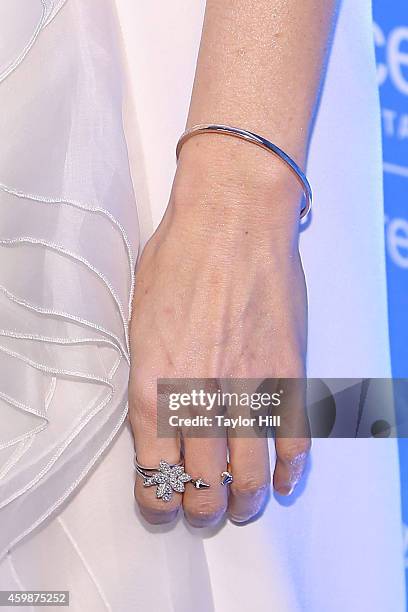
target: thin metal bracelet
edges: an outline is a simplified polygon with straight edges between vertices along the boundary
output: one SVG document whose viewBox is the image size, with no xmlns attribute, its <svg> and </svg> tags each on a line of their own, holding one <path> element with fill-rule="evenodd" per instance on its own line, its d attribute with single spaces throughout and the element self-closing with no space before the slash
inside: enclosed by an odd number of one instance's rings
<svg viewBox="0 0 408 612">
<path fill-rule="evenodd" d="M 276 145 L 263 137 L 250 131 L 228 125 L 218 124 L 201 124 L 193 126 L 184 132 L 179 139 L 176 148 L 176 159 L 178 160 L 181 148 L 184 143 L 188 139 L 195 134 L 206 133 L 223 133 L 251 142 L 267 150 L 280 157 L 287 165 L 295 175 L 302 185 L 306 202 L 302 208 L 300 214 L 301 219 L 305 218 L 312 206 L 312 190 L 309 182 L 306 176 L 296 162 L 280 148 Z"/>
</svg>

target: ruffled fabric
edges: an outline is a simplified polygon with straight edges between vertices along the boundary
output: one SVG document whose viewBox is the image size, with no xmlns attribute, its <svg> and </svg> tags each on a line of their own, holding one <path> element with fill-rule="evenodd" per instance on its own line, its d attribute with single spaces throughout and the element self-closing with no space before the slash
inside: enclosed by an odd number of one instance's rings
<svg viewBox="0 0 408 612">
<path fill-rule="evenodd" d="M 130 361 L 128 329 L 134 285 L 134 271 L 139 245 L 138 221 L 122 119 L 122 75 L 115 16 L 106 0 L 3 0 L 0 7 L 2 42 L 0 54 L 0 316 L 0 558 L 35 527 L 43 522 L 74 490 L 116 434 L 127 414 L 127 387 Z"/>
</svg>

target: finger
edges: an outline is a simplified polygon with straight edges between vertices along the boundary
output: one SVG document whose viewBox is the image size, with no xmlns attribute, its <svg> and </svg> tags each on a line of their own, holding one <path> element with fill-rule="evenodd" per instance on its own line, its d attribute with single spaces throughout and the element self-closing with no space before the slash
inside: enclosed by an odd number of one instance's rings
<svg viewBox="0 0 408 612">
<path fill-rule="evenodd" d="M 133 376 L 129 392 L 129 417 L 134 435 L 136 456 L 139 463 L 148 467 L 158 467 L 162 459 L 171 464 L 177 463 L 180 459 L 180 441 L 176 429 L 172 437 L 159 438 L 157 432 L 158 409 L 156 387 L 152 384 L 139 385 Z M 135 497 L 142 515 L 149 523 L 156 524 L 169 523 L 175 519 L 181 505 L 182 495 L 172 490 L 170 502 L 157 497 L 158 486 L 154 485 L 145 487 L 143 479 L 140 475 L 136 473 L 135 490 Z"/>
<path fill-rule="evenodd" d="M 310 439 L 306 438 L 277 438 L 275 442 L 277 457 L 273 480 L 274 488 L 279 494 L 287 496 L 292 494 L 295 488 L 301 479 L 305 469 L 310 449 Z"/>
<path fill-rule="evenodd" d="M 302 378 L 285 379 L 282 385 L 285 390 L 285 399 L 282 411 L 281 424 L 275 435 L 276 461 L 273 480 L 274 488 L 281 495 L 290 495 L 301 479 L 306 466 L 311 444 L 310 435 L 310 429 L 306 409 L 306 379 Z"/>
<path fill-rule="evenodd" d="M 228 488 L 221 484 L 221 475 L 227 466 L 227 445 L 226 438 L 215 437 L 211 438 L 193 438 L 186 436 L 184 440 L 184 447 L 186 471 L 195 479 L 201 477 L 206 483 L 210 484 L 210 488 L 198 489 L 189 483 L 183 496 L 183 507 L 185 515 L 190 524 L 195 527 L 213 526 L 221 521 L 225 514 L 228 502 Z"/>
<path fill-rule="evenodd" d="M 259 437 L 257 427 L 241 425 L 228 428 L 228 434 L 227 438 L 230 470 L 234 479 L 229 486 L 229 495 L 228 514 L 231 519 L 238 522 L 244 522 L 254 517 L 259 513 L 267 499 L 270 486 L 270 471 L 268 446 L 266 437 Z M 257 391 L 259 384 L 259 379 L 246 379 L 233 378 L 222 381 L 223 390 L 230 399 L 226 403 L 227 416 L 231 419 L 241 417 L 243 423 L 247 420 L 252 421 L 251 406 L 240 402 L 239 397 L 250 396 Z"/>
<path fill-rule="evenodd" d="M 233 480 L 230 486 L 229 504 L 228 509 L 230 518 L 238 522 L 244 522 L 256 516 L 262 509 L 267 499 L 271 481 L 268 446 L 266 438 L 248 437 L 248 433 L 241 432 L 241 437 L 229 435 L 228 439 L 229 455 Z"/>
</svg>

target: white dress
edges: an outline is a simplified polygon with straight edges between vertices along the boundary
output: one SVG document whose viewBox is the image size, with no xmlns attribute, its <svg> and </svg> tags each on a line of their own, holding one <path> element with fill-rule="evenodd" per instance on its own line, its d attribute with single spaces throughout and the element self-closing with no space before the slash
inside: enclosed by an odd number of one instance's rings
<svg viewBox="0 0 408 612">
<path fill-rule="evenodd" d="M 133 498 L 133 443 L 126 417 L 126 395 L 129 370 L 128 325 L 135 263 L 142 247 L 157 226 L 167 204 L 175 168 L 175 144 L 185 126 L 205 6 L 204 0 L 2 0 L 0 7 L 0 391 L 0 589 L 70 589 L 72 611 L 205 612 L 301 612 L 401 612 L 405 611 L 397 451 L 395 440 L 316 439 L 308 476 L 293 499 L 282 502 L 272 495 L 263 517 L 244 527 L 226 523 L 219 529 L 196 530 L 181 518 L 173 526 L 149 526 L 140 517 Z M 343 0 L 311 144 L 307 171 L 314 193 L 313 218 L 300 237 L 309 295 L 309 377 L 386 377 L 390 375 L 384 254 L 380 119 L 369 0 Z"/>
</svg>

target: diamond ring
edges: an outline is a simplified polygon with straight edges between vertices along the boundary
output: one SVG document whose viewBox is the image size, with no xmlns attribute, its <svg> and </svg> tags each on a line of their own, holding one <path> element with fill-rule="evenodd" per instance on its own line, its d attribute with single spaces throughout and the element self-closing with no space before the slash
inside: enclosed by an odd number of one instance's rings
<svg viewBox="0 0 408 612">
<path fill-rule="evenodd" d="M 156 486 L 156 497 L 166 502 L 170 501 L 173 496 L 173 492 L 183 493 L 185 489 L 185 484 L 189 482 L 197 489 L 204 489 L 210 486 L 201 478 L 193 479 L 184 469 L 184 465 L 181 460 L 176 464 L 171 464 L 163 459 L 160 460 L 158 468 L 151 468 L 143 466 L 138 462 L 135 455 L 134 463 L 137 474 L 143 478 L 143 484 L 145 487 Z"/>
</svg>

